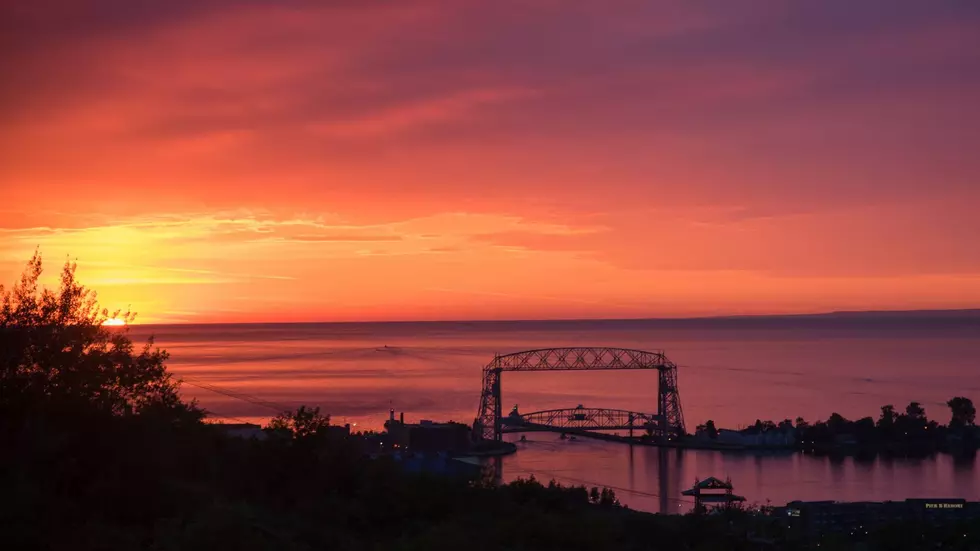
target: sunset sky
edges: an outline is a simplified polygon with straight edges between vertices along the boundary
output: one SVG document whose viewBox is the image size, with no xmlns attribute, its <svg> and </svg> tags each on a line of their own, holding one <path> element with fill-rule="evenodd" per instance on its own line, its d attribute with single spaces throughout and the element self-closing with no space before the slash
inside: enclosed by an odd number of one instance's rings
<svg viewBox="0 0 980 551">
<path fill-rule="evenodd" d="M 0 23 L 0 283 L 12 284 L 36 248 L 43 252 L 51 279 L 67 257 L 79 262 L 79 277 L 111 308 L 132 306 L 142 322 L 305 321 L 648 317 L 845 310 L 980 307 L 980 1 L 558 1 L 39 0 L 2 3 Z"/>
</svg>

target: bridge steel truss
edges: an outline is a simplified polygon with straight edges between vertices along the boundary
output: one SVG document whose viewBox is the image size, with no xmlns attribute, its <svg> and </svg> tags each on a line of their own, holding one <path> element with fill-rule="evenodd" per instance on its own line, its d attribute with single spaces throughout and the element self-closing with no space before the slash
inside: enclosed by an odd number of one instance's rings
<svg viewBox="0 0 980 551">
<path fill-rule="evenodd" d="M 672 436 L 684 435 L 684 423 L 677 383 L 677 366 L 666 358 L 662 351 L 653 352 L 615 348 L 573 347 L 563 348 L 538 349 L 497 356 L 482 370 L 483 385 L 479 408 L 474 422 L 473 433 L 475 439 L 501 441 L 502 435 L 501 374 L 506 371 L 556 371 L 655 370 L 659 371 L 657 409 L 656 417 L 659 421 L 658 435 L 663 442 Z"/>
<path fill-rule="evenodd" d="M 502 433 L 544 430 L 580 431 L 621 430 L 660 430 L 661 416 L 623 410 L 579 407 L 575 408 L 548 410 L 518 415 L 512 414 L 502 419 Z"/>
</svg>

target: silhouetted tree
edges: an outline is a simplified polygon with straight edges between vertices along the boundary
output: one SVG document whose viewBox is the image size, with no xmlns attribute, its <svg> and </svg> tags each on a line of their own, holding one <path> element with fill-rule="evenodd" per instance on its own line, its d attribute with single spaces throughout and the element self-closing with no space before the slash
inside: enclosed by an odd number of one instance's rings
<svg viewBox="0 0 980 551">
<path fill-rule="evenodd" d="M 915 439 L 920 437 L 920 433 L 926 429 L 928 422 L 925 411 L 919 402 L 912 401 L 906 408 L 906 414 L 900 415 L 897 421 L 897 427 L 902 431 L 903 435 Z"/>
<path fill-rule="evenodd" d="M 80 410 L 97 411 L 122 416 L 151 412 L 198 421 L 204 414 L 193 405 L 184 404 L 179 397 L 179 384 L 166 370 L 167 353 L 153 346 L 152 337 L 138 352 L 127 334 L 127 328 L 108 328 L 102 324 L 110 317 L 108 310 L 99 308 L 96 295 L 79 284 L 75 279 L 76 264 L 67 262 L 62 270 L 59 289 L 54 291 L 40 287 L 39 279 L 43 271 L 41 253 L 35 252 L 19 281 L 9 291 L 0 285 L 0 388 L 0 416 L 11 420 L 45 413 L 65 416 Z M 133 313 L 116 311 L 111 316 L 129 322 L 135 318 Z"/>
<path fill-rule="evenodd" d="M 301 405 L 295 412 L 287 411 L 280 414 L 271 420 L 267 428 L 273 431 L 280 431 L 288 434 L 295 438 L 306 438 L 321 435 L 330 424 L 330 414 L 320 414 L 320 407 L 307 408 Z"/>
<path fill-rule="evenodd" d="M 919 402 L 912 401 L 906 408 L 906 415 L 911 419 L 915 421 L 925 421 L 926 417 L 925 411 Z"/>
<path fill-rule="evenodd" d="M 707 434 L 710 438 L 716 438 L 718 434 L 718 431 L 715 425 L 714 421 L 709 419 L 704 425 L 704 429 Z"/>
<path fill-rule="evenodd" d="M 925 410 L 920 402 L 911 402 L 900 415 L 896 413 L 893 405 L 881 406 L 881 417 L 875 422 L 870 416 L 851 422 L 834 412 L 827 421 L 818 421 L 811 426 L 806 424 L 800 417 L 797 421 L 796 434 L 799 447 L 809 450 L 829 450 L 841 443 L 838 437 L 842 435 L 853 435 L 861 447 L 859 454 L 869 451 L 923 456 L 941 450 L 946 440 L 947 431 L 945 426 L 927 418 Z M 964 423 L 975 418 L 975 411 L 971 402 L 965 398 L 954 398 L 948 402 L 955 418 L 959 418 Z M 962 447 L 967 450 L 974 449 L 977 443 L 971 431 L 962 437 Z M 955 428 L 957 423 L 951 421 L 950 428 Z"/>
<path fill-rule="evenodd" d="M 876 431 L 875 420 L 871 417 L 865 417 L 860 419 L 859 419 L 853 423 L 853 428 L 855 436 L 860 443 L 866 444 L 875 439 Z"/>
<path fill-rule="evenodd" d="M 889 404 L 881 407 L 881 415 L 877 423 L 877 428 L 889 431 L 894 427 L 897 417 L 894 406 Z"/>
<path fill-rule="evenodd" d="M 831 414 L 827 422 L 829 429 L 835 434 L 847 434 L 850 423 L 848 420 L 836 412 Z"/>
<path fill-rule="evenodd" d="M 955 397 L 946 402 L 951 411 L 950 428 L 956 427 L 971 426 L 975 424 L 976 410 L 972 402 L 969 398 L 961 397 Z"/>
<path fill-rule="evenodd" d="M 621 504 L 617 498 L 613 489 L 606 487 L 604 487 L 600 493 L 599 505 L 606 506 L 618 506 Z"/>
</svg>

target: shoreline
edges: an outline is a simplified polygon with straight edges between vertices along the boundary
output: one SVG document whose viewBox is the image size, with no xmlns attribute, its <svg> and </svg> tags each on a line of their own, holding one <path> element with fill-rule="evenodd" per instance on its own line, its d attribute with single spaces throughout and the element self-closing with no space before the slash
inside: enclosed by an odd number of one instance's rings
<svg viewBox="0 0 980 551">
<path fill-rule="evenodd" d="M 690 439 L 664 443 L 653 440 L 645 440 L 640 437 L 630 437 L 585 431 L 565 430 L 565 434 L 602 441 L 616 442 L 636 446 L 746 453 L 772 453 L 793 454 L 797 453 L 819 457 L 893 457 L 925 459 L 940 454 L 963 458 L 975 457 L 978 449 L 969 447 L 900 447 L 883 445 L 868 447 L 844 444 L 805 447 L 801 445 L 752 445 L 712 442 Z M 517 449 L 503 453 L 490 453 L 486 456 L 513 454 Z M 559 435 L 559 431 L 530 431 L 534 432 L 552 432 Z"/>
</svg>

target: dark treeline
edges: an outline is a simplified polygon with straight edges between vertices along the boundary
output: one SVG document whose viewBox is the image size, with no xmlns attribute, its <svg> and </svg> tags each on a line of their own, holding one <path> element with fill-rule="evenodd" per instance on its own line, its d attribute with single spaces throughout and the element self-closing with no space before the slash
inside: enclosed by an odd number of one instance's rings
<svg viewBox="0 0 980 551">
<path fill-rule="evenodd" d="M 619 505 L 613 492 L 539 483 L 532 478 L 497 487 L 479 480 L 408 474 L 389 457 L 369 459 L 363 451 L 367 436 L 338 437 L 318 410 L 305 408 L 277 417 L 266 430 L 266 439 L 233 438 L 205 420 L 205 411 L 180 399 L 179 384 L 166 370 L 167 354 L 151 344 L 136 348 L 125 331 L 102 326 L 109 313 L 98 309 L 93 295 L 75 282 L 73 265 L 65 266 L 59 292 L 44 290 L 37 286 L 42 264 L 36 255 L 21 281 L 8 291 L 0 287 L 0 451 L 0 548 L 23 550 L 314 550 L 437 550 L 758 549 L 761 541 L 777 541 L 782 549 L 794 548 L 773 518 L 734 507 L 719 515 L 665 516 L 634 512 Z M 978 546 L 980 534 L 949 526 L 934 539 Z M 113 315 L 132 320 L 127 312 Z"/>
<path fill-rule="evenodd" d="M 196 550 L 405 549 L 649 549 L 650 534 L 657 533 L 658 547 L 703 549 L 738 548 L 741 540 L 719 519 L 653 516 L 620 507 L 613 491 L 537 483 L 533 478 L 497 487 L 479 480 L 408 474 L 390 458 L 367 459 L 363 444 L 370 436 L 337 437 L 329 428 L 329 417 L 306 407 L 272 420 L 263 439 L 234 438 L 206 420 L 205 411 L 180 399 L 179 384 L 166 370 L 167 354 L 151 344 L 136 348 L 125 331 L 101 325 L 111 314 L 98 309 L 94 295 L 75 282 L 74 265 L 65 266 L 59 291 L 40 289 L 41 259 L 35 256 L 21 280 L 9 289 L 0 288 L 0 470 L 0 549 Z M 131 320 L 132 314 L 116 312 L 110 316 Z"/>
<path fill-rule="evenodd" d="M 934 420 L 929 420 L 921 403 L 912 402 L 899 414 L 892 405 L 882 406 L 880 415 L 877 419 L 866 417 L 851 421 L 834 412 L 826 421 L 817 421 L 811 425 L 805 422 L 797 423 L 796 429 L 798 433 L 797 444 L 800 448 L 818 451 L 846 447 L 862 451 L 912 455 L 920 455 L 932 453 L 942 450 L 957 453 L 969 453 L 976 450 L 977 442 L 974 423 L 976 411 L 968 398 L 956 397 L 948 402 L 952 416 L 949 425 L 943 425 Z"/>
<path fill-rule="evenodd" d="M 878 419 L 869 416 L 854 420 L 847 419 L 837 413 L 832 413 L 828 419 L 810 423 L 799 416 L 795 421 L 787 419 L 780 422 L 756 420 L 754 424 L 741 430 L 745 434 L 763 434 L 771 432 L 791 433 L 794 437 L 796 447 L 804 451 L 833 452 L 879 453 L 910 455 L 925 455 L 939 451 L 969 455 L 975 454 L 980 441 L 976 424 L 976 410 L 971 400 L 964 397 L 954 397 L 947 402 L 951 421 L 944 425 L 929 419 L 921 403 L 912 401 L 901 413 L 892 405 L 881 406 Z M 697 429 L 715 438 L 719 433 L 713 421 L 709 420 Z"/>
</svg>

